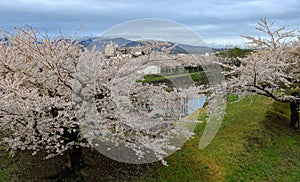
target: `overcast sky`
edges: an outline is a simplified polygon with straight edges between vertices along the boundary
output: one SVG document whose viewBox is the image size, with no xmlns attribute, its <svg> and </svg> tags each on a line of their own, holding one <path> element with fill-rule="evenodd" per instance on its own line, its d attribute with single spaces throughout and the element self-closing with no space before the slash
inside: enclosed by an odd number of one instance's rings
<svg viewBox="0 0 300 182">
<path fill-rule="evenodd" d="M 40 29 L 42 31 L 48 31 L 51 36 L 59 35 L 60 30 L 65 34 L 73 34 L 84 23 L 84 28 L 80 31 L 80 35 L 99 35 L 106 30 L 123 22 L 136 19 L 147 18 L 161 18 L 176 21 L 189 27 L 200 35 L 204 41 L 211 45 L 240 45 L 245 41 L 239 35 L 258 35 L 254 28 L 260 17 L 266 17 L 271 21 L 275 20 L 278 25 L 288 25 L 292 28 L 300 29 L 300 0 L 194 0 L 163 0 L 159 1 L 149 0 L 54 0 L 0 0 L 0 29 L 8 31 L 12 31 L 14 26 L 21 27 L 27 24 Z"/>
</svg>

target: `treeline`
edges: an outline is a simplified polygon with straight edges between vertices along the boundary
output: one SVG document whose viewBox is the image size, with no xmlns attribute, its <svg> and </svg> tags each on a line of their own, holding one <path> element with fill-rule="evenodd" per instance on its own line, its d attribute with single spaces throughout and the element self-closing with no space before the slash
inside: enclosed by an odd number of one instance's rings
<svg viewBox="0 0 300 182">
<path fill-rule="evenodd" d="M 255 50 L 249 49 L 243 49 L 236 47 L 232 48 L 231 48 L 225 51 L 216 52 L 215 54 L 216 56 L 229 59 L 232 63 L 233 64 L 237 66 L 241 65 L 240 64 L 240 62 L 239 58 L 244 58 L 250 54 L 250 53 L 254 51 Z"/>
</svg>

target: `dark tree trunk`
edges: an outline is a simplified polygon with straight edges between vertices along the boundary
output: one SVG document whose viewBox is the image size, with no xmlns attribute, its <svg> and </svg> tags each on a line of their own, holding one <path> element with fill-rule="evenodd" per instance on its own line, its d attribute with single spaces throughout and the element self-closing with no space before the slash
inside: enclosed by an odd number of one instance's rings
<svg viewBox="0 0 300 182">
<path fill-rule="evenodd" d="M 72 146 L 74 147 L 66 152 L 65 165 L 63 169 L 57 173 L 48 177 L 48 179 L 51 179 L 57 181 L 63 181 L 63 180 L 68 178 L 71 177 L 77 180 L 78 181 L 83 181 L 83 178 L 80 172 L 80 170 L 84 165 L 82 155 L 82 147 L 80 146 Z"/>
<path fill-rule="evenodd" d="M 290 108 L 291 112 L 290 119 L 290 126 L 294 128 L 299 128 L 299 118 L 298 107 L 298 103 L 295 101 L 291 102 L 290 103 Z"/>
<path fill-rule="evenodd" d="M 74 176 L 77 181 L 82 181 L 83 179 L 82 174 L 81 176 L 80 169 L 85 166 L 84 165 L 82 154 L 82 147 L 78 145 L 75 145 L 65 153 L 66 158 L 65 159 L 65 165 L 62 171 L 60 171 L 54 175 L 48 177 L 48 179 L 52 179 L 56 181 L 62 181 L 67 178 L 69 177 L 73 177 Z M 62 127 L 64 131 L 62 136 L 64 139 L 64 143 L 65 145 L 69 143 L 70 142 L 78 142 L 79 138 L 79 126 L 77 125 L 71 128 L 71 129 L 67 127 Z M 58 112 L 64 109 L 53 107 L 50 112 L 53 117 L 54 118 L 58 116 Z M 71 120 L 76 121 L 76 117 Z"/>
<path fill-rule="evenodd" d="M 73 149 L 69 150 L 67 154 L 66 162 L 66 166 L 72 173 L 72 171 L 74 172 L 79 171 L 82 165 L 83 160 L 82 159 L 82 147 L 80 146 L 73 146 Z"/>
<path fill-rule="evenodd" d="M 57 181 L 62 181 L 67 178 L 71 177 L 76 179 L 82 181 L 83 179 L 81 175 L 80 170 L 84 165 L 82 154 L 82 147 L 78 145 L 74 145 L 72 148 L 65 152 L 65 165 L 62 171 L 48 178 L 53 179 Z M 76 126 L 70 129 L 72 129 L 71 133 L 66 127 L 62 128 L 64 129 L 64 134 L 61 136 L 66 139 L 65 140 L 65 144 L 69 143 L 70 142 L 78 142 L 79 128 L 80 127 Z M 72 133 L 73 129 L 76 129 L 76 131 Z"/>
</svg>

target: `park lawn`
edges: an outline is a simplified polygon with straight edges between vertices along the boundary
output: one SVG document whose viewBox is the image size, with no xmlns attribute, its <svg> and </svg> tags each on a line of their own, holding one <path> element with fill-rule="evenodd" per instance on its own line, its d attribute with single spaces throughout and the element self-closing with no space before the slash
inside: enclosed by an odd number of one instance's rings
<svg viewBox="0 0 300 182">
<path fill-rule="evenodd" d="M 144 165 L 125 164 L 111 160 L 93 150 L 88 149 L 84 150 L 85 159 L 87 167 L 81 170 L 86 181 L 176 181 L 288 181 L 298 181 L 300 177 L 300 131 L 291 129 L 288 127 L 289 105 L 275 102 L 267 98 L 255 95 L 234 103 L 235 97 L 228 98 L 226 113 L 224 120 L 216 136 L 209 146 L 202 150 L 198 149 L 199 141 L 201 135 L 205 127 L 205 121 L 196 125 L 195 132 L 195 137 L 189 141 L 178 151 L 166 159 L 169 166 L 163 166 L 160 162 Z M 31 156 L 30 152 L 22 151 L 13 158 L 9 156 L 3 147 L 0 147 L 0 181 L 40 181 L 55 171 L 61 165 L 62 159 L 60 156 L 45 161 L 41 159 L 43 155 Z M 200 119 L 205 119 L 205 112 L 201 112 Z M 74 181 L 74 179 L 66 180 L 67 181 Z"/>
<path fill-rule="evenodd" d="M 167 75 L 145 75 L 143 80 L 139 80 L 136 82 L 147 82 L 164 81 L 170 79 L 180 78 L 185 77 L 189 77 L 195 82 L 199 82 L 202 78 L 202 80 L 206 78 L 206 73 L 202 71 L 203 72 L 198 72 L 182 73 Z"/>
<path fill-rule="evenodd" d="M 199 140 L 205 126 L 205 123 L 197 125 L 195 131 L 196 135 L 195 138 L 186 143 L 181 150 L 170 156 L 167 159 L 169 166 L 165 167 L 158 163 L 156 165 L 147 179 L 139 179 L 147 181 L 296 181 L 300 179 L 300 132 L 289 128 L 288 123 L 289 109 L 289 105 L 276 102 L 272 103 L 270 99 L 256 95 L 252 97 L 248 97 L 238 102 L 228 101 L 227 106 L 226 114 L 220 130 L 209 146 L 202 150 L 198 149 Z"/>
</svg>

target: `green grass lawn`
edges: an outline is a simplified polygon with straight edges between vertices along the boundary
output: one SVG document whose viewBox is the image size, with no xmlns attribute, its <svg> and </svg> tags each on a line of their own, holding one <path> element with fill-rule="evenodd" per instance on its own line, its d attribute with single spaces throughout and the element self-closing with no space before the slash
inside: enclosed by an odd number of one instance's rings
<svg viewBox="0 0 300 182">
<path fill-rule="evenodd" d="M 181 78 L 185 77 L 189 77 L 196 83 L 201 82 L 199 81 L 205 82 L 205 79 L 207 82 L 206 73 L 202 71 L 203 72 L 198 72 L 182 73 L 167 75 L 151 75 L 153 74 L 148 75 L 144 75 L 144 79 L 142 80 L 137 80 L 137 82 L 147 82 L 164 81 L 170 79 Z"/>
<path fill-rule="evenodd" d="M 198 124 L 195 129 L 196 136 L 189 141 L 178 151 L 166 159 L 168 163 L 168 167 L 164 166 L 159 162 L 153 164 L 140 166 L 120 163 L 110 160 L 100 155 L 96 152 L 87 150 L 85 152 L 88 167 L 83 169 L 82 172 L 87 181 L 166 181 L 174 182 L 178 181 L 182 182 L 189 181 L 246 181 L 299 181 L 300 177 L 300 131 L 289 128 L 288 118 L 289 114 L 289 105 L 276 102 L 264 97 L 256 96 L 252 97 L 248 97 L 238 102 L 233 102 L 234 97 L 230 97 L 227 103 L 227 108 L 225 117 L 220 129 L 216 136 L 209 146 L 202 150 L 198 149 L 199 140 L 205 127 L 205 122 Z M 54 158 L 47 161 L 38 160 L 36 155 L 34 159 L 30 154 L 22 153 L 13 158 L 9 157 L 4 148 L 0 148 L 0 181 L 21 181 L 18 179 L 42 179 L 41 176 L 48 174 L 58 166 L 62 158 Z M 38 172 L 42 167 L 45 171 Z M 37 180 L 23 180 L 26 181 L 39 181 Z"/>
<path fill-rule="evenodd" d="M 157 163 L 152 173 L 146 181 L 298 181 L 300 178 L 300 133 L 288 127 L 289 106 L 285 104 L 274 102 L 272 105 L 270 99 L 263 97 L 256 96 L 246 98 L 237 103 L 228 101 L 225 118 L 217 135 L 208 147 L 202 150 L 198 149 L 199 140 L 205 126 L 205 124 L 198 124 L 195 130 L 196 134 L 195 138 L 185 144 L 185 146 L 179 151 L 167 158 L 169 166 L 167 167 Z"/>
</svg>

